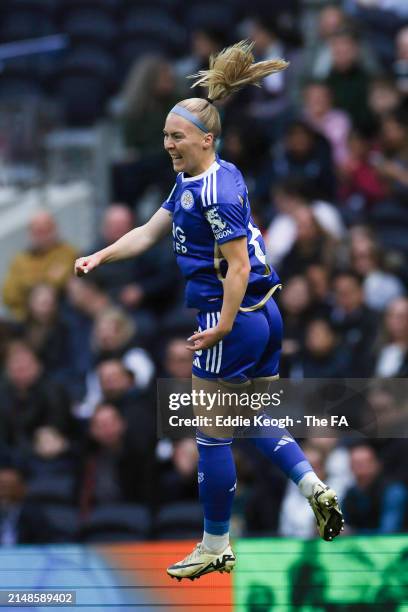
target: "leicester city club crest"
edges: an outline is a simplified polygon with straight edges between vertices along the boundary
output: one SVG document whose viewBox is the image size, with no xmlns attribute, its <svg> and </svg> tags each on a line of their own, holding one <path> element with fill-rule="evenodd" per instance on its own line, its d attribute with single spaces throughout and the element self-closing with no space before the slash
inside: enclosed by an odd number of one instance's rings
<svg viewBox="0 0 408 612">
<path fill-rule="evenodd" d="M 194 203 L 194 198 L 192 192 L 189 190 L 185 190 L 182 195 L 181 198 L 181 203 L 182 207 L 186 210 L 189 210 L 193 207 Z"/>
</svg>

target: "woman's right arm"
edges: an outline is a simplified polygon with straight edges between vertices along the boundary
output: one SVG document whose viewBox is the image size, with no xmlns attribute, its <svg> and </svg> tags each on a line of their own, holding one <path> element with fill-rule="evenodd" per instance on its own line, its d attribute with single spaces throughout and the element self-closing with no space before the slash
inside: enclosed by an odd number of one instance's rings
<svg viewBox="0 0 408 612">
<path fill-rule="evenodd" d="M 147 223 L 130 231 L 109 246 L 91 255 L 82 257 L 76 260 L 74 268 L 76 276 L 82 276 L 102 264 L 138 256 L 150 248 L 159 241 L 171 230 L 172 224 L 172 216 L 170 212 L 164 208 L 160 208 L 150 219 Z"/>
</svg>

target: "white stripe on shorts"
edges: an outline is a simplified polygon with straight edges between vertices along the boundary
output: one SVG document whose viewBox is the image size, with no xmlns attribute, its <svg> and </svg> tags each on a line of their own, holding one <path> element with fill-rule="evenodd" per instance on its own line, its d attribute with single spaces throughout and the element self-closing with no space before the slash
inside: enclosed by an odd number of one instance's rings
<svg viewBox="0 0 408 612">
<path fill-rule="evenodd" d="M 218 343 L 219 345 L 219 349 L 217 365 L 215 372 L 215 373 L 219 373 L 220 372 L 222 356 L 223 344 L 223 340 L 222 340 Z M 217 322 L 218 324 L 220 316 L 220 312 L 217 312 L 216 314 Z"/>
<path fill-rule="evenodd" d="M 216 359 L 218 347 L 218 342 L 212 349 L 212 353 L 211 372 L 215 374 Z M 217 321 L 215 313 L 211 313 L 212 323 L 212 327 L 216 327 L 217 323 Z"/>
<path fill-rule="evenodd" d="M 209 371 L 210 363 L 211 349 L 207 349 L 207 355 L 206 364 L 206 368 L 205 366 L 206 371 Z M 210 327 L 210 313 L 207 313 L 206 318 L 206 328 L 209 329 Z"/>
</svg>

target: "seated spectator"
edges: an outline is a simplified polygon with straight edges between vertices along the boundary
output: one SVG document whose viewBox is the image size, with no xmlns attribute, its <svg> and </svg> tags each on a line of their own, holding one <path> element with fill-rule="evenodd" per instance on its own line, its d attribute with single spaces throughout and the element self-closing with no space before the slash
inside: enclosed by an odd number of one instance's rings
<svg viewBox="0 0 408 612">
<path fill-rule="evenodd" d="M 385 480 L 383 473 L 383 467 L 374 448 L 365 443 L 358 443 L 350 450 L 351 462 L 351 468 L 355 478 L 355 485 L 349 488 L 345 495 L 342 506 L 347 527 L 352 533 L 363 534 L 395 533 L 403 530 L 406 525 L 408 502 L 408 492 L 405 486 L 401 483 Z"/>
<path fill-rule="evenodd" d="M 67 324 L 69 329 L 70 347 L 71 353 L 74 357 L 74 366 L 77 383 L 73 392 L 75 399 L 83 396 L 86 373 L 93 367 L 91 344 L 91 339 L 94 322 L 97 316 L 113 305 L 107 293 L 103 290 L 89 278 L 80 278 L 72 276 L 68 282 L 66 289 L 66 298 L 62 308 L 63 317 Z"/>
<path fill-rule="evenodd" d="M 29 224 L 29 247 L 15 256 L 10 265 L 3 288 L 3 300 L 16 320 L 25 320 L 27 316 L 28 298 L 30 290 L 35 286 L 41 283 L 50 284 L 60 291 L 64 288 L 73 271 L 73 263 L 78 255 L 74 247 L 60 239 L 56 223 L 52 215 L 46 211 L 39 211 L 32 218 Z"/>
<path fill-rule="evenodd" d="M 386 270 L 382 251 L 380 246 L 370 234 L 362 231 L 357 231 L 352 229 L 351 234 L 350 255 L 352 268 L 363 280 L 364 301 L 367 306 L 375 310 L 380 311 L 384 310 L 392 300 L 405 294 L 405 289 L 399 278 Z"/>
<path fill-rule="evenodd" d="M 377 123 L 382 120 L 381 119 L 397 110 L 401 104 L 401 96 L 394 82 L 384 77 L 377 77 L 370 82 L 368 102 L 369 107 Z"/>
<path fill-rule="evenodd" d="M 406 24 L 398 33 L 395 39 L 395 61 L 393 66 L 393 70 L 396 86 L 399 93 L 404 97 L 406 102 L 408 99 L 408 27 Z"/>
<path fill-rule="evenodd" d="M 60 476 L 65 477 L 68 475 L 73 474 L 78 470 L 79 448 L 78 441 L 73 441 L 64 436 L 54 427 L 49 425 L 36 428 L 33 438 L 32 451 L 28 457 L 30 468 L 30 480 L 46 477 Z"/>
<path fill-rule="evenodd" d="M 158 505 L 162 504 L 181 501 L 195 501 L 197 497 L 198 486 L 197 483 L 197 468 L 198 454 L 196 442 L 190 438 L 184 438 L 174 443 L 170 461 L 160 467 L 155 498 Z"/>
<path fill-rule="evenodd" d="M 186 337 L 174 337 L 169 339 L 166 343 L 163 361 L 163 376 L 170 377 L 176 379 L 190 379 L 193 355 L 186 347 Z"/>
<path fill-rule="evenodd" d="M 304 181 L 300 181 L 289 178 L 273 188 L 273 202 L 276 213 L 264 236 L 267 259 L 273 266 L 277 266 L 292 247 L 297 236 L 296 223 L 294 216 L 295 212 L 304 206 L 309 206 L 321 227 L 336 240 L 340 240 L 344 236 L 345 230 L 340 214 L 333 205 L 325 201 L 312 199 Z"/>
<path fill-rule="evenodd" d="M 335 193 L 335 187 L 336 183 L 330 145 L 326 139 L 315 131 L 304 121 L 297 120 L 291 123 L 283 141 L 279 142 L 275 149 L 270 170 L 271 176 L 274 183 L 290 177 L 304 180 L 309 185 L 313 198 L 331 201 Z"/>
<path fill-rule="evenodd" d="M 330 312 L 328 304 L 314 300 L 311 290 L 311 285 L 305 276 L 301 275 L 290 278 L 284 285 L 279 300 L 285 328 L 285 334 L 282 343 L 281 363 L 280 372 L 283 377 L 301 377 L 303 374 L 301 363 L 301 353 L 304 342 L 305 331 L 308 324 L 315 316 L 326 316 Z"/>
<path fill-rule="evenodd" d="M 330 71 L 332 64 L 332 60 L 329 42 L 331 36 L 338 31 L 344 29 L 349 23 L 346 15 L 340 6 L 329 3 L 329 5 L 320 8 L 317 18 L 312 21 L 313 29 L 308 28 L 309 41 L 305 49 L 303 65 L 303 79 L 321 80 L 327 77 Z"/>
<path fill-rule="evenodd" d="M 281 137 L 290 117 L 291 111 L 290 93 L 292 88 L 291 84 L 298 64 L 298 53 L 284 41 L 281 30 L 275 15 L 271 16 L 264 12 L 248 21 L 248 38 L 255 42 L 254 53 L 257 61 L 264 61 L 277 58 L 282 58 L 290 62 L 291 66 L 290 70 L 272 74 L 263 79 L 262 88 L 249 88 L 228 103 L 228 110 L 237 109 L 239 104 L 241 108 L 247 108 L 247 114 L 251 122 L 264 130 L 269 140 L 274 141 Z"/>
<path fill-rule="evenodd" d="M 304 348 L 302 355 L 301 364 L 304 378 L 334 378 L 352 376 L 351 365 L 352 358 L 350 352 L 346 346 L 340 344 L 339 340 L 333 328 L 327 320 L 323 319 L 315 319 L 309 323 L 306 329 Z"/>
<path fill-rule="evenodd" d="M 398 110 L 383 118 L 381 126 L 381 142 L 383 155 L 378 155 L 376 161 L 376 168 L 388 186 L 389 194 L 392 198 L 406 205 L 408 198 L 408 135 L 407 118 L 408 114 L 402 110 Z"/>
<path fill-rule="evenodd" d="M 307 440 L 306 444 L 311 445 L 314 449 L 318 449 L 323 453 L 325 469 L 330 486 L 335 490 L 340 500 L 342 500 L 346 491 L 354 482 L 354 478 L 351 471 L 350 460 L 350 454 L 348 448 L 340 444 L 338 438 L 334 437 L 314 437 Z"/>
<path fill-rule="evenodd" d="M 53 541 L 53 534 L 47 518 L 40 507 L 36 503 L 26 501 L 26 479 L 24 470 L 11 462 L 6 463 L 2 462 L 0 466 L 0 546 L 10 547 L 20 544 L 43 544 Z"/>
<path fill-rule="evenodd" d="M 253 209 L 254 196 L 263 195 L 263 183 L 269 181 L 269 175 L 267 167 L 268 163 L 270 144 L 265 131 L 256 126 L 253 122 L 241 116 L 234 118 L 227 123 L 223 129 L 223 136 L 221 144 L 220 157 L 236 165 L 244 175 L 248 191 L 252 194 L 251 203 Z"/>
<path fill-rule="evenodd" d="M 88 249 L 89 252 L 94 252 L 102 249 L 116 241 L 131 230 L 135 225 L 133 213 L 126 205 L 119 203 L 113 203 L 107 207 L 102 218 L 100 233 L 100 237 L 97 242 L 92 248 Z M 134 260 L 124 260 L 111 263 L 95 270 L 93 276 L 93 280 L 102 290 L 107 292 L 113 300 L 121 300 L 121 292 L 125 293 L 126 288 L 134 284 L 136 268 Z M 139 292 L 134 291 L 133 299 L 128 299 L 128 305 L 136 308 L 139 304 L 142 296 Z"/>
<path fill-rule="evenodd" d="M 408 429 L 407 424 L 408 406 L 406 390 L 406 378 L 398 381 L 383 379 L 375 387 L 370 389 L 368 396 L 369 403 L 376 416 L 381 436 L 388 436 L 375 441 L 380 457 L 384 465 L 384 473 L 387 479 L 392 478 L 404 483 L 408 488 Z"/>
<path fill-rule="evenodd" d="M 90 418 L 99 402 L 106 402 L 114 404 L 125 416 L 133 415 L 137 416 L 137 407 L 145 408 L 151 402 L 151 398 L 148 392 L 136 387 L 134 374 L 126 367 L 122 360 L 116 359 L 107 359 L 98 364 L 95 371 L 92 375 L 92 386 L 89 387 L 89 391 L 83 401 L 78 404 L 75 409 L 76 415 L 81 418 Z M 150 407 L 151 419 L 155 416 Z"/>
<path fill-rule="evenodd" d="M 319 12 L 317 36 L 305 53 L 303 77 L 321 80 L 327 78 L 333 66 L 333 55 L 330 43 L 331 37 L 340 31 L 354 26 L 342 8 L 331 2 L 326 6 L 322 7 Z M 377 59 L 374 54 L 372 46 L 364 41 L 361 41 L 359 45 L 362 65 L 370 73 L 376 72 L 379 66 Z"/>
<path fill-rule="evenodd" d="M 28 301 L 27 320 L 23 327 L 23 335 L 26 342 L 35 352 L 42 362 L 47 373 L 51 378 L 57 381 L 69 383 L 73 374 L 73 368 L 68 326 L 61 316 L 57 290 L 51 285 L 41 284 L 36 286 L 31 290 Z"/>
<path fill-rule="evenodd" d="M 313 210 L 307 207 L 303 207 L 296 210 L 293 215 L 296 225 L 296 238 L 291 249 L 283 259 L 279 265 L 279 269 L 281 276 L 284 281 L 292 276 L 304 273 L 309 265 L 319 263 L 323 263 L 330 267 L 333 263 L 335 248 L 335 242 L 331 236 L 324 230 L 314 214 Z"/>
<path fill-rule="evenodd" d="M 330 89 L 326 84 L 319 82 L 312 82 L 305 87 L 304 92 L 304 105 L 303 110 L 305 119 L 313 128 L 324 136 L 330 142 L 332 149 L 334 163 L 337 165 L 343 163 L 348 156 L 348 137 L 351 126 L 350 120 L 347 114 L 341 110 L 334 108 Z"/>
<path fill-rule="evenodd" d="M 364 377 L 369 375 L 373 344 L 378 326 L 378 317 L 376 313 L 365 305 L 361 278 L 351 270 L 337 273 L 333 281 L 334 295 L 334 303 L 330 318 L 334 328 L 351 351 L 352 358 L 351 367 L 352 377 Z"/>
<path fill-rule="evenodd" d="M 298 487 L 291 481 L 289 481 L 283 498 L 279 516 L 278 535 L 286 537 L 309 538 L 317 537 L 316 519 L 311 511 L 308 501 L 300 492 Z M 304 451 L 315 472 L 321 480 L 329 483 L 325 469 L 324 455 L 321 449 L 313 446 L 313 440 L 303 446 Z"/>
<path fill-rule="evenodd" d="M 370 79 L 370 74 L 363 66 L 359 41 L 356 35 L 350 30 L 342 30 L 331 35 L 329 42 L 332 61 L 332 67 L 325 81 L 331 90 L 334 104 L 338 108 L 343 109 L 350 117 L 354 125 L 362 128 L 371 126 L 372 118 L 368 108 L 368 91 Z"/>
<path fill-rule="evenodd" d="M 384 322 L 380 334 L 380 341 L 377 347 L 374 368 L 374 375 L 381 377 L 404 377 L 408 376 L 408 299 L 405 297 L 399 297 L 389 303 L 385 311 Z"/>
<path fill-rule="evenodd" d="M 189 98 L 191 91 L 187 77 L 193 74 L 197 74 L 200 70 L 207 69 L 208 65 L 208 58 L 217 53 L 227 46 L 227 42 L 226 33 L 220 28 L 211 24 L 203 24 L 191 31 L 191 46 L 189 54 L 175 61 L 173 65 L 177 81 L 177 87 L 181 97 Z"/>
<path fill-rule="evenodd" d="M 92 414 L 91 405 L 95 406 L 101 399 L 101 387 L 96 364 L 110 360 L 120 360 L 126 370 L 132 376 L 132 388 L 138 391 L 144 390 L 151 384 L 154 373 L 154 364 L 146 351 L 136 345 L 136 327 L 132 319 L 120 308 L 112 307 L 105 310 L 96 317 L 93 328 L 91 341 L 93 366 L 86 375 L 86 392 L 83 402 L 83 406 L 88 406 L 88 410 Z"/>
<path fill-rule="evenodd" d="M 378 378 L 376 385 L 371 387 L 366 395 L 370 412 L 374 416 L 377 426 L 377 430 L 381 436 L 381 440 L 376 441 L 376 446 L 381 452 L 381 458 L 384 459 L 385 471 L 391 474 L 401 474 L 400 478 L 405 482 L 408 478 L 408 455 L 406 462 L 404 452 L 404 460 L 398 464 L 398 460 L 393 467 L 390 461 L 386 461 L 386 454 L 383 449 L 391 450 L 390 456 L 396 457 L 393 447 L 399 448 L 402 446 L 408 449 L 408 441 L 405 436 L 408 431 L 408 406 L 405 391 L 405 379 L 401 380 L 399 385 L 394 379 L 389 381 Z"/>
<path fill-rule="evenodd" d="M 309 266 L 306 271 L 306 278 L 308 282 L 313 302 L 313 310 L 314 314 L 326 318 L 331 310 L 332 302 L 332 298 L 330 282 L 330 270 L 322 264 L 315 263 Z"/>
<path fill-rule="evenodd" d="M 125 202 L 132 207 L 143 194 L 148 186 L 153 184 L 161 190 L 163 196 L 168 191 L 168 187 L 174 180 L 173 172 L 166 153 L 163 149 L 162 129 L 168 112 L 178 102 L 178 97 L 173 69 L 167 60 L 158 56 L 144 55 L 137 60 L 131 70 L 116 103 L 117 113 L 120 117 L 123 141 L 126 151 L 126 157 L 121 161 L 116 162 L 113 167 L 113 200 Z"/>
<path fill-rule="evenodd" d="M 152 487 L 152 441 L 144 430 L 136 439 L 125 418 L 113 404 L 103 403 L 97 406 L 89 424 L 89 433 L 82 454 L 82 464 L 79 472 L 78 491 L 79 506 L 82 516 L 86 516 L 96 505 L 117 503 L 150 503 Z M 139 430 L 143 429 L 142 423 Z"/>
<path fill-rule="evenodd" d="M 239 474 L 232 512 L 231 528 L 236 537 L 243 535 L 255 536 L 260 535 L 275 535 L 277 530 L 279 513 L 286 483 L 286 479 L 278 468 L 272 465 L 260 451 L 254 452 L 254 447 L 250 440 L 238 439 L 234 443 L 233 452 L 237 470 Z"/>
<path fill-rule="evenodd" d="M 20 341 L 12 341 L 8 347 L 5 360 L 5 377 L 0 390 L 0 443 L 12 447 L 29 452 L 32 448 L 34 436 L 39 427 L 49 426 L 53 427 L 64 437 L 69 439 L 76 434 L 76 427 L 71 412 L 69 397 L 64 387 L 50 381 L 45 372 L 42 364 L 29 346 Z"/>
<path fill-rule="evenodd" d="M 145 389 L 150 383 L 154 373 L 154 366 L 147 352 L 143 349 L 138 347 L 138 339 L 139 331 L 132 320 L 122 309 L 115 307 L 111 307 L 102 312 L 95 320 L 91 341 L 94 364 L 104 360 L 120 358 L 128 370 L 132 372 L 135 378 L 135 384 L 136 388 Z"/>
<path fill-rule="evenodd" d="M 180 326 L 178 331 L 177 327 L 173 327 L 172 332 L 175 333 L 179 332 L 179 334 L 167 338 L 164 342 L 164 348 L 161 347 L 159 358 L 161 366 L 160 378 L 172 378 L 172 385 L 180 384 L 181 389 L 186 381 L 191 381 L 191 371 L 193 355 L 186 347 L 187 344 L 186 339 L 190 334 L 192 327 L 188 327 L 184 331 L 184 328 Z M 172 456 L 174 449 L 173 441 L 168 438 L 161 437 L 156 446 L 156 457 L 159 462 L 169 461 Z M 184 388 L 181 392 L 186 391 Z"/>
<path fill-rule="evenodd" d="M 112 262 L 107 265 L 98 267 L 92 274 L 93 280 L 102 290 L 107 292 L 112 299 L 128 309 L 133 315 L 136 321 L 140 321 L 146 328 L 148 324 L 154 325 L 151 315 L 146 310 L 139 318 L 137 312 L 142 308 L 160 312 L 171 305 L 172 299 L 178 287 L 178 276 L 176 272 L 173 254 L 166 243 L 165 248 L 159 244 L 147 254 L 143 254 L 137 258 Z M 134 216 L 129 208 L 122 204 L 112 204 L 107 208 L 102 220 L 101 238 L 88 252 L 95 252 L 101 250 L 116 241 L 135 226 Z M 164 301 L 159 298 L 164 294 L 169 298 Z"/>
<path fill-rule="evenodd" d="M 370 210 L 376 203 L 384 200 L 388 192 L 386 183 L 379 170 L 378 163 L 381 158 L 379 152 L 373 149 L 371 138 L 362 132 L 355 129 L 349 134 L 348 148 L 349 154 L 346 160 L 338 167 L 339 183 L 339 189 L 338 194 L 339 198 L 346 208 L 346 213 L 352 221 L 366 219 Z"/>
</svg>

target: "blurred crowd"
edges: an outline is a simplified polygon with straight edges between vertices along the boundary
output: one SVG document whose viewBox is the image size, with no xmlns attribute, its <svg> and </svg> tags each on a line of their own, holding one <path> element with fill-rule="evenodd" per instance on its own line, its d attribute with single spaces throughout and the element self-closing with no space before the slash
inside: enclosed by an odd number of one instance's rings
<svg viewBox="0 0 408 612">
<path fill-rule="evenodd" d="M 247 182 L 254 216 L 264 236 L 268 261 L 278 270 L 284 286 L 278 298 L 285 326 L 280 376 L 290 378 L 378 378 L 378 384 L 367 400 L 376 412 L 388 415 L 401 438 L 349 441 L 340 438 L 304 439 L 304 450 L 320 477 L 337 489 L 343 505 L 348 533 L 393 533 L 408 529 L 408 432 L 397 426 L 406 401 L 389 380 L 408 376 L 408 12 L 406 0 L 289 1 L 272 3 L 253 1 L 250 8 L 239 0 L 211 3 L 156 0 L 148 5 L 111 0 L 97 2 L 70 2 L 72 11 L 98 11 L 121 22 L 127 33 L 119 47 L 104 45 L 121 65 L 120 81 L 97 109 L 121 131 L 123 156 L 111 162 L 111 204 L 101 215 L 101 223 L 87 252 L 103 248 L 143 221 L 142 201 L 153 187 L 158 206 L 171 189 L 175 178 L 162 147 L 162 128 L 168 110 L 178 99 L 207 93 L 191 90 L 185 77 L 207 66 L 208 55 L 241 38 L 254 40 L 256 60 L 280 56 L 291 61 L 289 70 L 266 78 L 262 88 L 247 88 L 220 105 L 224 129 L 217 152 L 240 168 Z M 75 249 L 64 241 L 53 217 L 47 210 L 37 212 L 28 223 L 27 249 L 14 255 L 3 288 L 3 300 L 9 314 L 0 321 L 0 356 L 3 365 L 0 383 L 0 544 L 192 537 L 200 534 L 202 519 L 196 480 L 197 453 L 194 440 L 156 440 L 156 378 L 190 378 L 191 356 L 184 346 L 195 325 L 194 313 L 184 309 L 181 278 L 175 264 L 170 238 L 139 259 L 105 265 L 84 279 L 72 276 Z M 238 440 L 234 450 L 240 476 L 233 514 L 233 535 L 315 536 L 314 518 L 302 496 L 246 440 Z M 92 99 L 81 97 L 72 79 L 69 94 L 78 96 L 65 121 L 72 125 L 98 119 L 88 116 Z M 80 37 L 67 13 L 77 56 L 96 49 L 103 22 Z"/>
</svg>

